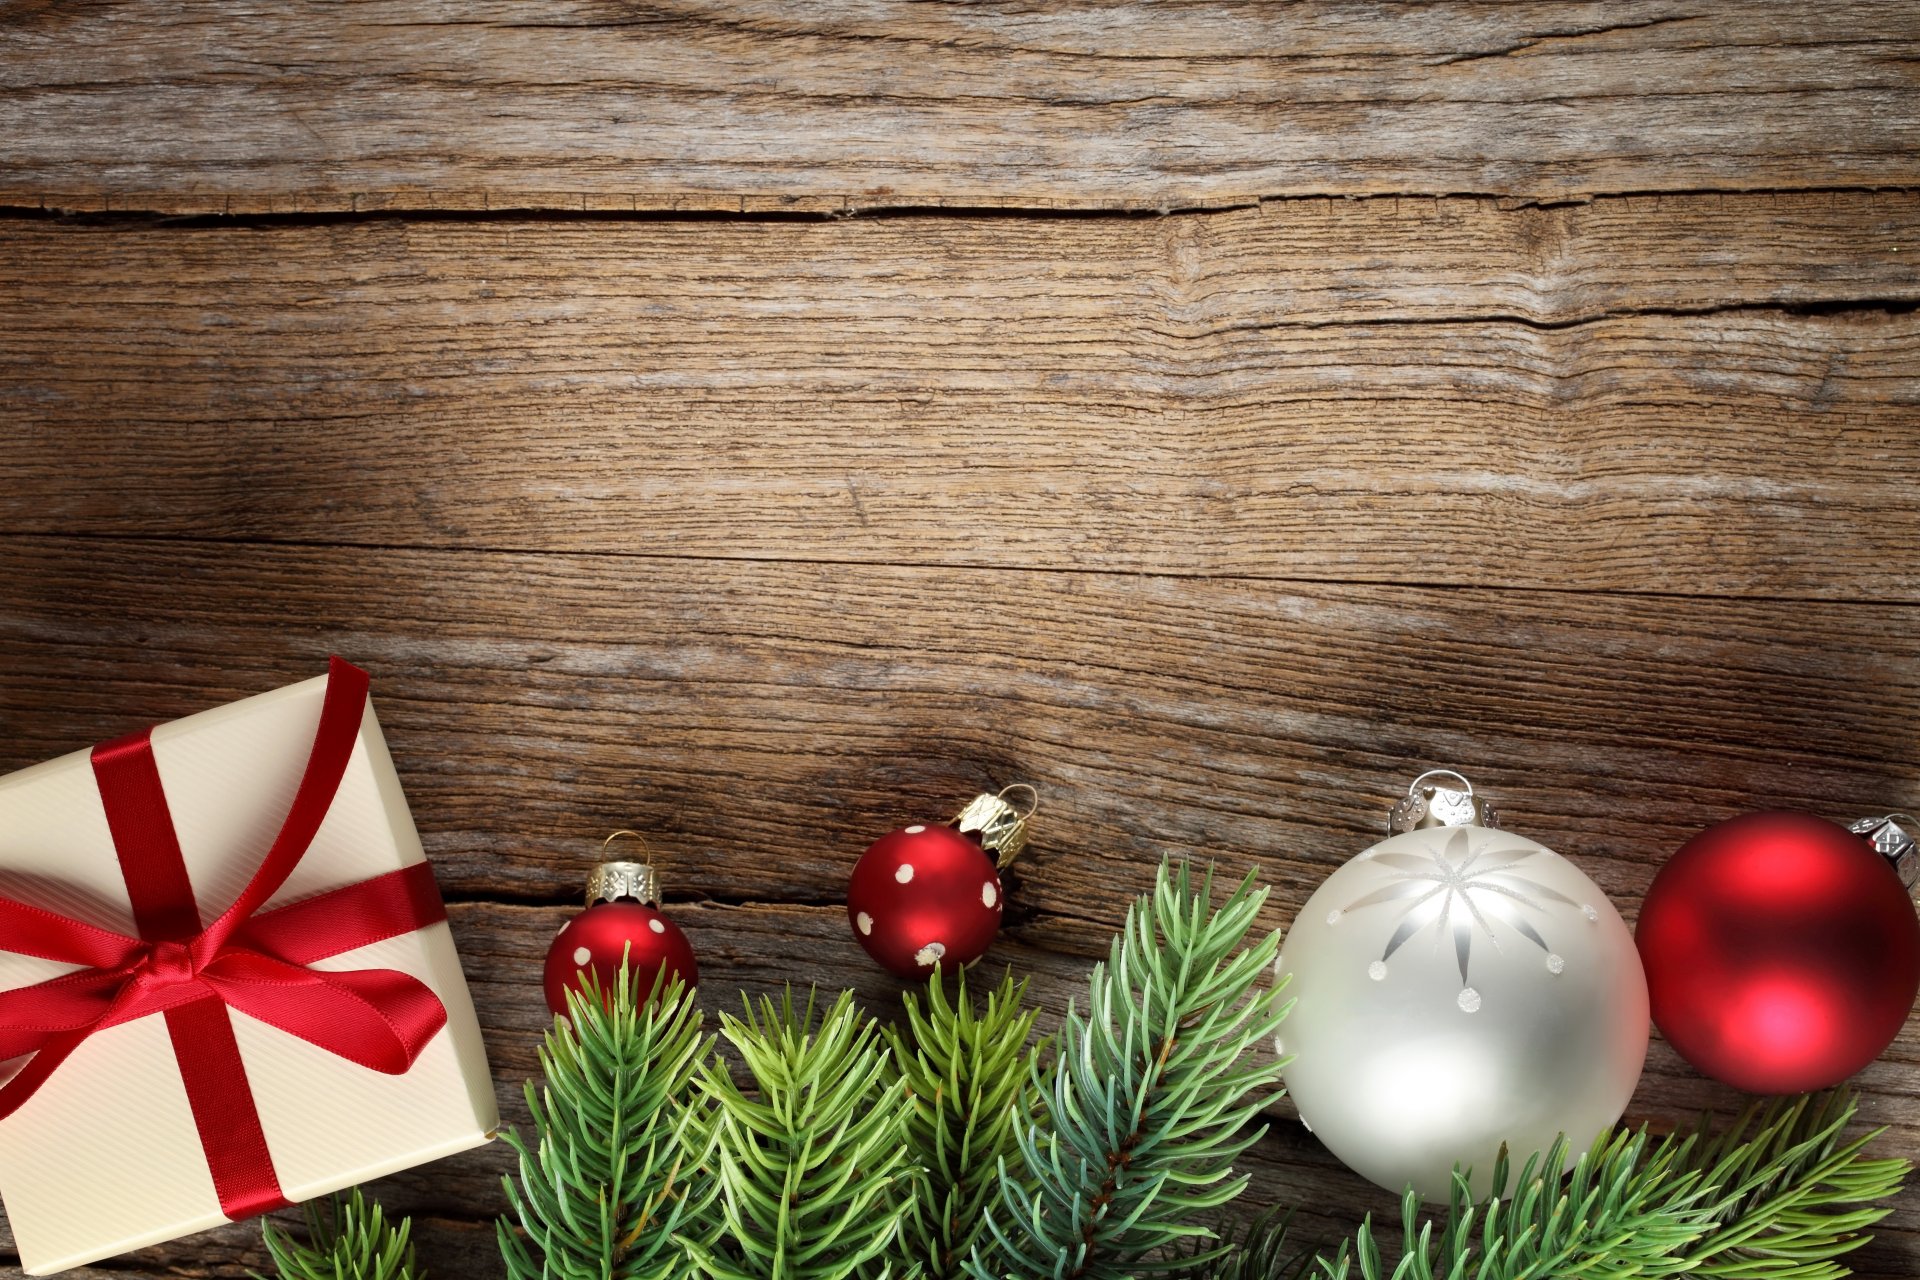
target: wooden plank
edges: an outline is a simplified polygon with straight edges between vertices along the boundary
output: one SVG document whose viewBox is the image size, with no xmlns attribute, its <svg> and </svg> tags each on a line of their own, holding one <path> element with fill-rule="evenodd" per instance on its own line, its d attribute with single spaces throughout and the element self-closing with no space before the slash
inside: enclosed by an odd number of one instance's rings
<svg viewBox="0 0 1920 1280">
<path fill-rule="evenodd" d="M 1552 200 L 1623 191 L 1914 185 L 1920 148 L 1920 101 L 1912 74 L 1920 33 L 1906 0 L 1811 6 L 1779 0 L 1701 8 L 1670 0 L 1569 4 L 1476 2 L 1412 8 L 1337 0 L 1281 6 L 1250 0 L 939 8 L 897 0 L 796 8 L 773 0 L 707 0 L 664 6 L 629 0 L 498 0 L 452 7 L 421 0 L 335 5 L 69 6 L 26 0 L 0 12 L 0 205 L 205 213 L 420 208 L 746 207 L 797 199 L 808 207 L 1007 206 L 1072 209 L 1214 207 L 1271 195 L 1476 192 Z"/>
<path fill-rule="evenodd" d="M 269 229 L 80 228 L 28 221 L 0 227 L 0 530 L 1058 568 L 1310 579 L 1908 600 L 1920 593 L 1920 515 L 1904 479 L 1918 471 L 1920 194 L 1604 200 L 1577 209 L 1503 209 L 1490 200 L 1303 202 L 1168 220 L 893 219 L 831 223 L 376 223 Z"/>
<path fill-rule="evenodd" d="M 902 985 L 867 962 L 847 937 L 843 913 L 833 907 L 676 905 L 671 910 L 696 943 L 706 976 L 701 1001 L 710 1013 L 738 1006 L 738 993 L 773 994 L 789 979 L 858 991 L 866 1007 L 883 1020 L 897 1016 Z M 518 1083 L 538 1070 L 533 1051 L 546 1016 L 536 979 L 546 940 L 572 908 L 456 903 L 451 915 L 484 1026 L 507 1122 L 524 1127 L 529 1123 Z M 498 1180 L 511 1164 L 505 1147 L 496 1145 L 384 1180 L 373 1189 L 390 1208 L 418 1216 L 422 1261 L 432 1274 L 480 1277 L 500 1273 L 487 1222 L 506 1207 Z M 1270 1132 L 1242 1162 L 1255 1182 L 1226 1220 L 1241 1221 L 1260 1207 L 1294 1205 L 1301 1239 L 1333 1240 L 1354 1229 L 1367 1212 L 1387 1224 L 1398 1220 L 1393 1199 L 1342 1168 L 1294 1120 L 1284 1102 L 1274 1108 Z M 1038 920 L 1008 937 L 984 962 L 989 970 L 1004 964 L 1032 977 L 1046 1030 L 1056 1025 L 1068 997 L 1082 990 L 1093 952 L 1105 942 L 1069 921 L 1063 933 Z M 112 1265 L 76 1271 L 79 1280 L 174 1274 L 239 1277 L 264 1264 L 255 1225 L 244 1224 L 139 1252 Z M 1649 1075 L 1630 1117 L 1660 1124 L 1688 1120 L 1704 1106 L 1730 1111 L 1739 1104 L 1733 1092 L 1699 1082 L 1681 1083 L 1672 1052 L 1656 1041 Z M 1920 1194 L 1909 1193 L 1858 1260 L 1861 1275 L 1908 1276 L 1920 1253 Z M 1870 1077 L 1868 1107 L 1895 1127 L 1881 1141 L 1883 1149 L 1913 1151 L 1920 1142 L 1920 1105 L 1898 1095 L 1899 1081 Z M 1899 1049 L 1909 1054 L 1920 1042 L 1912 1024 Z M 11 1246 L 0 1223 L 0 1252 Z"/>
</svg>

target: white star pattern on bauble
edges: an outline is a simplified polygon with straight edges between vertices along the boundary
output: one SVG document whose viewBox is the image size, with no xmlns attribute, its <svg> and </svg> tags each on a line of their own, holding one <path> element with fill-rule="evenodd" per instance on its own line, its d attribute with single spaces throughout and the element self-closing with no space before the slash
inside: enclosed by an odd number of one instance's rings
<svg viewBox="0 0 1920 1280">
<path fill-rule="evenodd" d="M 1481 831 L 1477 850 L 1471 828 L 1460 827 L 1441 845 L 1436 842 L 1423 851 L 1375 853 L 1371 860 L 1391 869 L 1391 881 L 1328 915 L 1329 924 L 1337 924 L 1347 913 L 1386 903 L 1403 903 L 1401 914 L 1378 959 L 1369 965 L 1369 976 L 1378 982 L 1387 976 L 1386 961 L 1418 932 L 1437 921 L 1436 950 L 1450 934 L 1463 987 L 1457 1001 L 1463 1012 L 1475 1012 L 1483 997 L 1468 982 L 1471 948 L 1477 930 L 1499 951 L 1501 944 L 1487 917 L 1499 919 L 1546 954 L 1547 969 L 1557 975 L 1564 970 L 1564 961 L 1528 919 L 1522 908 L 1544 914 L 1548 902 L 1579 909 L 1578 903 L 1526 874 L 1523 863 L 1545 851 L 1537 847 L 1501 846 L 1502 836 L 1498 831 Z"/>
</svg>

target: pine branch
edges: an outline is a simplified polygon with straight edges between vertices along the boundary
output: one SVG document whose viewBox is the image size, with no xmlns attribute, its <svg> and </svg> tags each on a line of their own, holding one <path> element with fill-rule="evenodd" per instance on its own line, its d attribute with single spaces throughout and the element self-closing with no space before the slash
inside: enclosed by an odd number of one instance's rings
<svg viewBox="0 0 1920 1280">
<path fill-rule="evenodd" d="M 1889 1211 L 1875 1203 L 1896 1194 L 1909 1167 L 1903 1159 L 1864 1159 L 1862 1150 L 1874 1135 L 1843 1139 L 1855 1102 L 1844 1090 L 1821 1099 L 1777 1100 L 1749 1108 L 1724 1134 L 1714 1137 L 1709 1122 L 1654 1142 L 1645 1131 L 1616 1130 L 1581 1157 L 1564 1179 L 1566 1143 L 1527 1161 L 1512 1180 L 1504 1154 L 1494 1167 L 1494 1197 L 1477 1206 L 1457 1173 L 1444 1214 L 1423 1220 L 1419 1199 L 1410 1189 L 1404 1198 L 1398 1263 L 1387 1263 L 1369 1221 L 1332 1253 L 1315 1258 L 1307 1271 L 1320 1280 L 1384 1280 L 1452 1280 L 1608 1280 L 1696 1275 L 1741 1280 L 1835 1280 L 1848 1272 L 1835 1260 L 1866 1241 L 1861 1232 Z M 1189 1280 L 1287 1280 L 1301 1272 L 1257 1232 L 1228 1256 L 1189 1273 Z"/>
<path fill-rule="evenodd" d="M 884 1259 L 915 1199 L 914 1180 L 921 1176 L 909 1153 L 909 1106 L 905 1085 L 894 1077 L 880 1033 L 845 991 L 816 1023 L 813 995 L 798 1009 L 790 988 L 781 1002 L 747 1003 L 745 1020 L 723 1015 L 723 1034 L 738 1050 L 757 1084 L 758 1098 L 747 1097 L 720 1062 L 709 1062 L 699 1081 L 703 1091 L 717 1103 L 725 1243 L 692 1248 L 702 1273 L 718 1280 L 844 1280 L 857 1275 L 903 1279 L 909 1273 L 890 1269 Z"/>
<path fill-rule="evenodd" d="M 532 1147 L 512 1130 L 504 1136 L 518 1157 L 517 1174 L 504 1179 L 511 1213 L 496 1229 L 510 1280 L 677 1280 L 695 1274 L 687 1249 L 711 1242 L 720 1225 L 712 1206 L 720 1188 L 711 1168 L 716 1133 L 710 1105 L 688 1097 L 690 1085 L 714 1041 L 701 1033 L 702 1016 L 677 978 L 649 999 L 639 999 L 636 983 L 623 964 L 616 991 L 606 1000 L 588 975 L 586 991 L 570 993 L 568 1017 L 555 1019 L 540 1054 L 545 1088 L 525 1087 L 537 1137 Z"/>
<path fill-rule="evenodd" d="M 1030 1071 L 1036 1051 L 1028 1045 L 1038 1010 L 1022 1007 L 1028 982 L 1015 983 L 1010 974 L 986 998 L 984 1011 L 976 1012 L 963 969 L 952 1002 L 946 998 L 941 970 L 935 970 L 923 1002 L 911 992 L 905 996 L 906 1029 L 887 1028 L 894 1064 L 913 1096 L 908 1132 L 915 1161 L 927 1169 L 893 1253 L 923 1265 L 930 1280 L 959 1280 L 966 1260 L 986 1231 L 985 1214 L 997 1195 L 1000 1161 L 1018 1157 L 1018 1123 L 1031 1123 L 1039 1102 Z"/>
<path fill-rule="evenodd" d="M 1728 1189 L 1714 1212 L 1712 1228 L 1685 1254 L 1683 1272 L 1739 1280 L 1829 1280 L 1849 1273 L 1834 1260 L 1864 1244 L 1870 1237 L 1859 1234 L 1890 1212 L 1877 1203 L 1898 1193 L 1912 1165 L 1899 1158 L 1865 1158 L 1864 1149 L 1882 1129 L 1845 1141 L 1844 1134 L 1858 1107 L 1849 1089 L 1824 1095 L 1749 1107 L 1722 1137 L 1700 1145 L 1692 1162 L 1708 1183 Z"/>
<path fill-rule="evenodd" d="M 1183 1266 L 1172 1274 L 1172 1280 L 1272 1280 L 1276 1277 L 1297 1275 L 1304 1270 L 1313 1255 L 1294 1244 L 1290 1237 L 1291 1214 L 1270 1209 L 1250 1222 L 1239 1237 L 1232 1240 L 1222 1249 L 1210 1247 L 1203 1241 L 1191 1241 L 1180 1254 Z"/>
<path fill-rule="evenodd" d="M 304 1244 L 278 1231 L 270 1221 L 263 1221 L 263 1238 L 281 1280 L 422 1280 L 424 1273 L 416 1270 L 413 1250 L 409 1241 L 410 1223 L 405 1216 L 389 1223 L 380 1205 L 365 1198 L 357 1186 L 343 1199 L 338 1195 L 304 1206 L 309 1238 Z"/>
<path fill-rule="evenodd" d="M 1085 1015 L 1069 1006 L 1052 1064 L 1033 1071 L 1047 1110 L 1043 1121 L 1021 1125 L 1019 1159 L 1005 1161 L 988 1232 L 967 1264 L 974 1280 L 1122 1280 L 1142 1273 L 1178 1270 L 1184 1261 L 1163 1252 L 1182 1243 L 1213 1238 L 1196 1216 L 1229 1201 L 1243 1189 L 1247 1179 L 1232 1177 L 1232 1161 L 1264 1132 L 1247 1129 L 1261 1107 L 1277 1094 L 1278 1064 L 1255 1065 L 1247 1052 L 1271 1038 L 1285 1012 L 1275 994 L 1260 987 L 1277 951 L 1277 934 L 1241 948 L 1267 895 L 1246 878 L 1217 912 L 1211 906 L 1211 873 L 1195 885 L 1190 867 L 1162 865 L 1153 893 L 1136 901 L 1106 960 L 1094 968 Z"/>
</svg>

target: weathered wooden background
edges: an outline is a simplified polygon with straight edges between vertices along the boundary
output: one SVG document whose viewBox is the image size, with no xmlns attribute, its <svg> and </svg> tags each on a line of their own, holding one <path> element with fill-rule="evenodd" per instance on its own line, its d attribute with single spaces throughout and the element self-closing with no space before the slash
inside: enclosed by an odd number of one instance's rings
<svg viewBox="0 0 1920 1280">
<path fill-rule="evenodd" d="M 1465 768 L 1520 829 L 1577 859 L 1631 915 L 1655 867 L 1694 829 L 1752 807 L 1789 804 L 1837 817 L 1920 805 L 1920 12 L 1910 3 L 960 3 L 589 0 L 161 5 L 0 1 L 0 769 L 315 673 L 330 650 L 365 664 L 462 944 L 510 1117 L 543 1021 L 536 966 L 605 830 L 636 825 L 663 847 L 672 907 L 701 949 L 710 1007 L 791 979 L 855 986 L 883 1013 L 898 993 L 848 938 L 838 900 L 849 864 L 872 835 L 1016 778 L 1041 784 L 1047 804 L 998 948 L 1056 1013 L 1166 850 L 1264 869 L 1280 927 L 1325 873 L 1375 838 L 1394 790 L 1427 765 Z M 488 1277 L 502 1152 L 494 1148 L 384 1183 L 437 1277 Z M 1253 1202 L 1298 1204 L 1308 1233 L 1345 1231 L 1389 1201 L 1337 1167 L 1281 1108 L 1254 1156 Z M 1920 1157 L 1920 1021 L 1859 1081 L 1886 1150 Z M 239 1277 L 264 1258 L 245 1224 L 73 1275 Z M 1738 1101 L 1655 1044 L 1633 1117 L 1661 1122 Z M 1880 1278 L 1920 1273 L 1920 1189 L 1910 1190 L 1856 1263 Z"/>
</svg>

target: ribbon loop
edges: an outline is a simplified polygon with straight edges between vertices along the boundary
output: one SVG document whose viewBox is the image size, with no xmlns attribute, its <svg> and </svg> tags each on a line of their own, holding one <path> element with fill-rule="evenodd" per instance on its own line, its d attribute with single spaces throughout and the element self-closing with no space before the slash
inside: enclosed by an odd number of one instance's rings
<svg viewBox="0 0 1920 1280">
<path fill-rule="evenodd" d="M 0 1120 L 21 1107 L 83 1042 L 98 1030 L 163 1013 L 222 1209 L 235 1220 L 284 1204 L 230 1022 L 233 1009 L 370 1070 L 397 1075 L 408 1071 L 447 1020 L 444 1005 L 425 983 L 396 970 L 319 971 L 314 962 L 445 920 L 429 866 L 421 863 L 269 912 L 260 911 L 303 858 L 330 807 L 358 739 L 369 684 L 364 671 L 332 658 L 314 745 L 287 818 L 252 878 L 227 910 L 203 929 L 146 731 L 101 745 L 92 753 L 95 773 L 140 936 L 129 937 L 0 897 L 0 950 L 85 967 L 38 984 L 0 992 L 0 1061 L 33 1055 L 0 1089 Z"/>
</svg>

